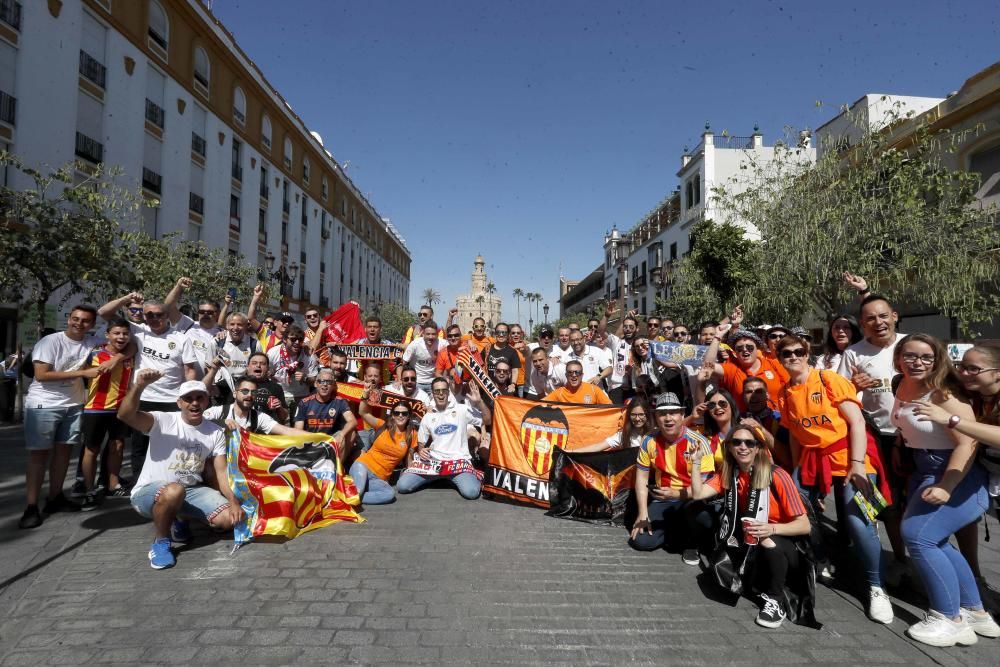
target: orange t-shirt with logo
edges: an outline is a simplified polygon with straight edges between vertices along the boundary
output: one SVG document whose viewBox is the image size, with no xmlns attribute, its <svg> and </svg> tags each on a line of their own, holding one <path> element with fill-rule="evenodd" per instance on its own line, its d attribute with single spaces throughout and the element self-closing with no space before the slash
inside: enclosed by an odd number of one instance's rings
<svg viewBox="0 0 1000 667">
<path fill-rule="evenodd" d="M 484 351 L 486 347 L 495 343 L 495 339 L 486 335 L 481 339 L 477 339 L 471 334 L 463 334 L 461 341 L 463 345 L 471 341 L 476 347 L 480 354 Z"/>
<path fill-rule="evenodd" d="M 779 394 L 778 409 L 781 414 L 781 423 L 804 449 L 825 448 L 842 440 L 848 436 L 848 425 L 838 408 L 846 400 L 860 406 L 857 396 L 857 390 L 851 382 L 837 373 L 812 369 L 805 383 L 797 385 L 787 384 Z M 849 468 L 850 446 L 830 455 L 831 472 L 835 476 L 844 476 Z M 866 455 L 866 467 L 869 473 L 875 472 Z"/>
<path fill-rule="evenodd" d="M 575 391 L 565 386 L 557 388 L 544 397 L 544 401 L 562 402 L 580 404 L 612 404 L 612 402 L 606 393 L 600 388 L 588 383 L 584 383 Z"/>
<path fill-rule="evenodd" d="M 394 435 L 388 429 L 384 429 L 375 439 L 371 448 L 359 456 L 357 462 L 362 463 L 370 471 L 381 479 L 388 480 L 396 466 L 405 456 L 409 450 L 417 446 L 416 431 L 412 432 L 408 443 L 404 431 L 398 432 Z M 375 428 L 381 428 L 384 424 L 384 420 L 379 420 L 379 424 Z"/>
<path fill-rule="evenodd" d="M 767 385 L 768 396 L 772 406 L 776 404 L 781 388 L 790 379 L 787 371 L 775 360 L 758 352 L 760 363 L 759 369 L 751 375 L 761 378 Z M 741 412 L 747 410 L 742 397 L 743 383 L 750 374 L 745 371 L 732 360 L 727 360 L 723 365 L 723 377 L 720 383 L 735 399 Z"/>
</svg>

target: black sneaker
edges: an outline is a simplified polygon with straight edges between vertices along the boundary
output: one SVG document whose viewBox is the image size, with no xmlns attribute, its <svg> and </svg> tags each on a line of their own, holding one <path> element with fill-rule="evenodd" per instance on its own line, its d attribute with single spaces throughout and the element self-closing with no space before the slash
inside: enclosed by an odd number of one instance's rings
<svg viewBox="0 0 1000 667">
<path fill-rule="evenodd" d="M 81 510 L 80 505 L 72 502 L 61 492 L 57 497 L 48 499 L 43 510 L 45 514 L 53 514 L 59 512 L 76 512 Z"/>
<path fill-rule="evenodd" d="M 43 519 L 37 505 L 28 505 L 18 523 L 19 529 L 31 529 L 42 525 Z"/>
<path fill-rule="evenodd" d="M 700 560 L 699 554 L 696 549 L 685 549 L 682 554 L 682 559 L 685 564 L 694 566 L 699 564 Z"/>
<path fill-rule="evenodd" d="M 756 618 L 756 623 L 761 626 L 768 628 L 779 628 L 786 616 L 778 601 L 765 594 L 760 595 L 762 606 Z"/>
<path fill-rule="evenodd" d="M 82 502 L 79 507 L 79 510 L 83 512 L 93 511 L 99 507 L 101 503 L 101 497 L 99 493 L 95 491 L 87 493 L 84 497 Z"/>
<path fill-rule="evenodd" d="M 124 485 L 120 485 L 112 489 L 108 492 L 107 497 L 114 498 L 130 498 L 130 489 Z"/>
<path fill-rule="evenodd" d="M 82 479 L 77 479 L 72 486 L 69 495 L 72 498 L 83 498 L 87 493 L 85 485 Z"/>
</svg>

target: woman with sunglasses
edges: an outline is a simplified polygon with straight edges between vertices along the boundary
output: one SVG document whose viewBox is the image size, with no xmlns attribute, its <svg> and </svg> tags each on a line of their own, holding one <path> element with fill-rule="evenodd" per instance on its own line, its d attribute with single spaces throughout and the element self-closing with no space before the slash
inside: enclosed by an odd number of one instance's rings
<svg viewBox="0 0 1000 667">
<path fill-rule="evenodd" d="M 631 351 L 631 370 L 630 385 L 633 389 L 637 386 L 639 376 L 645 375 L 649 377 L 655 384 L 659 384 L 659 375 L 661 371 L 661 366 L 652 356 L 650 352 L 651 346 L 648 338 L 644 337 L 636 337 L 632 344 Z"/>
<path fill-rule="evenodd" d="M 640 398 L 635 398 L 629 404 L 626 411 L 627 418 L 624 422 L 620 431 L 608 436 L 605 440 L 573 450 L 574 453 L 598 452 L 626 447 L 635 448 L 640 446 L 646 437 L 655 433 L 656 427 L 652 417 L 653 412 L 649 403 Z"/>
<path fill-rule="evenodd" d="M 689 419 L 690 427 L 695 428 L 694 424 L 699 418 L 703 421 L 702 433 L 710 438 L 713 451 L 717 449 L 720 442 L 730 430 L 738 414 L 735 400 L 729 392 L 719 387 L 711 391 L 704 402 L 696 406 Z"/>
<path fill-rule="evenodd" d="M 902 522 L 902 535 L 911 558 L 928 594 L 930 609 L 925 618 L 907 629 L 911 638 L 935 647 L 976 644 L 978 634 L 995 637 L 1000 635 L 1000 629 L 984 609 L 972 569 L 960 552 L 949 542 L 951 535 L 976 521 L 988 507 L 986 471 L 975 462 L 976 444 L 971 437 L 957 433 L 946 425 L 923 421 L 916 415 L 914 401 L 924 401 L 940 407 L 960 420 L 974 418 L 972 407 L 965 400 L 965 390 L 947 358 L 946 349 L 937 339 L 924 334 L 911 334 L 902 339 L 894 348 L 894 366 L 903 376 L 897 390 L 890 418 L 911 451 L 915 470 L 910 479 L 908 500 Z"/>
<path fill-rule="evenodd" d="M 779 394 L 778 409 L 781 414 L 781 424 L 789 430 L 795 477 L 814 503 L 833 490 L 837 510 L 838 524 L 849 533 L 854 545 L 852 550 L 861 559 L 869 587 L 868 615 L 872 620 L 887 624 L 892 622 L 894 615 L 890 601 L 882 586 L 881 571 L 882 551 L 875 522 L 870 521 L 853 499 L 856 491 L 872 499 L 874 481 L 879 480 L 880 490 L 889 505 L 892 501 L 875 443 L 867 430 L 854 385 L 837 373 L 812 369 L 808 365 L 810 343 L 796 336 L 786 336 L 776 345 L 776 354 L 791 379 Z"/>
<path fill-rule="evenodd" d="M 751 546 L 759 546 L 742 578 L 760 591 L 760 610 L 756 619 L 757 624 L 769 628 L 778 628 L 789 613 L 789 600 L 785 593 L 787 581 L 796 580 L 794 621 L 808 624 L 814 622 L 812 568 L 806 557 L 806 537 L 810 532 L 810 520 L 795 483 L 787 472 L 773 465 L 764 441 L 750 428 L 738 425 L 725 436 L 721 474 L 704 481 L 697 474 L 691 478 L 691 497 L 697 500 L 705 500 L 721 494 L 725 497 L 725 509 L 719 536 L 720 543 L 726 544 L 734 564 L 743 563 Z M 697 465 L 703 455 L 699 449 L 692 454 L 692 464 Z"/>
<path fill-rule="evenodd" d="M 375 436 L 371 447 L 359 456 L 357 460 L 350 466 L 349 473 L 353 479 L 363 503 L 373 505 L 390 503 L 394 501 L 396 493 L 388 481 L 396 467 L 405 457 L 408 463 L 417 444 L 417 429 L 411 417 L 412 413 L 407 405 L 398 404 L 389 411 L 388 420 L 382 420 L 375 416 L 367 400 L 361 400 L 359 404 L 359 411 L 363 421 L 374 430 Z"/>
<path fill-rule="evenodd" d="M 841 314 L 834 317 L 829 326 L 824 348 L 824 352 L 816 361 L 816 368 L 823 370 L 830 370 L 835 371 L 839 368 L 843 353 L 846 348 L 862 340 L 863 335 L 857 321 L 852 315 Z"/>
</svg>

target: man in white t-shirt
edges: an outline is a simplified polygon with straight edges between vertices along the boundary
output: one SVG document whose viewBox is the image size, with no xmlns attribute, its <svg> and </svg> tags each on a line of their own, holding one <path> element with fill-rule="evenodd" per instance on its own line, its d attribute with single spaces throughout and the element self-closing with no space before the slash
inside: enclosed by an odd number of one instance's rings
<svg viewBox="0 0 1000 667">
<path fill-rule="evenodd" d="M 91 351 L 104 340 L 90 333 L 96 322 L 97 310 L 88 304 L 73 307 L 67 319 L 67 329 L 44 337 L 36 343 L 31 353 L 34 375 L 24 400 L 24 437 L 29 456 L 26 478 L 27 505 L 18 525 L 24 530 L 41 526 L 42 515 L 37 506 L 47 468 L 49 473 L 49 494 L 43 513 L 52 514 L 61 511 L 79 511 L 80 507 L 67 499 L 63 492 L 72 446 L 80 442 L 82 411 L 87 395 L 86 380 L 107 372 L 134 350 L 119 354 L 100 366 L 91 367 L 86 363 Z"/>
<path fill-rule="evenodd" d="M 623 317 L 621 329 L 622 333 L 620 337 L 614 334 L 607 333 L 607 348 L 611 354 L 612 371 L 607 380 L 608 393 L 612 401 L 616 404 L 622 404 L 634 395 L 634 390 L 630 386 L 631 369 L 632 365 L 631 347 L 638 330 L 638 321 L 635 314 L 631 311 Z M 614 302 L 609 302 L 606 313 L 599 326 L 599 333 L 605 333 L 607 318 L 614 310 Z"/>
<path fill-rule="evenodd" d="M 226 330 L 217 335 L 213 342 L 212 356 L 204 378 L 206 386 L 219 394 L 217 400 L 224 404 L 231 402 L 235 382 L 246 375 L 250 357 L 261 348 L 257 339 L 246 333 L 249 329 L 249 320 L 245 314 L 237 312 L 226 317 Z"/>
<path fill-rule="evenodd" d="M 611 365 L 604 363 L 605 355 L 595 347 L 586 344 L 583 333 L 578 329 L 570 333 L 570 343 L 571 349 L 569 354 L 564 356 L 564 363 L 571 361 L 579 361 L 583 368 L 583 382 L 600 386 L 603 379 L 611 373 Z"/>
<path fill-rule="evenodd" d="M 892 390 L 892 378 L 897 374 L 893 362 L 895 345 L 906 336 L 897 332 L 898 314 L 885 297 L 870 294 L 862 299 L 859 320 L 865 338 L 845 349 L 837 373 L 851 380 L 858 390 L 863 409 L 872 419 L 878 428 L 879 449 L 894 498 L 903 498 L 905 479 L 895 473 L 891 455 L 896 442 L 897 430 L 891 423 L 890 415 L 895 399 Z M 905 548 L 900 533 L 900 510 L 895 504 L 880 514 L 897 563 L 906 561 Z M 889 575 L 893 577 L 899 566 L 891 567 Z"/>
<path fill-rule="evenodd" d="M 412 368 L 404 368 L 400 375 L 400 382 L 385 386 L 384 389 L 389 392 L 398 394 L 420 401 L 424 404 L 425 408 L 429 409 L 432 402 L 430 396 L 417 386 L 417 377 L 416 370 Z"/>
<path fill-rule="evenodd" d="M 171 541 L 185 542 L 191 538 L 186 519 L 195 518 L 219 530 L 229 530 L 244 517 L 243 510 L 231 491 L 226 470 L 226 443 L 224 430 L 203 417 L 210 402 L 204 383 L 194 380 L 184 382 L 178 389 L 177 405 L 180 412 L 145 412 L 139 410 L 140 395 L 160 378 L 160 371 L 147 368 L 139 371 L 118 412 L 118 418 L 149 438 L 149 453 L 131 493 L 131 504 L 142 516 L 153 519 L 154 539 L 148 555 L 152 568 L 161 569 L 173 566 L 176 562 L 171 549 Z M 206 464 L 213 468 L 218 489 L 204 483 Z"/>
<path fill-rule="evenodd" d="M 476 383 L 470 382 L 466 403 L 458 403 L 450 392 L 448 379 L 441 377 L 433 379 L 432 388 L 433 404 L 421 421 L 417 436 L 418 444 L 417 455 L 411 468 L 401 474 L 397 483 L 397 490 L 399 494 L 413 493 L 432 481 L 446 479 L 455 485 L 462 497 L 470 500 L 478 498 L 481 492 L 481 473 L 474 468 L 468 440 L 470 426 L 477 429 L 490 424 L 491 412 L 482 400 Z"/>
<path fill-rule="evenodd" d="M 421 338 L 415 339 L 407 346 L 402 358 L 403 363 L 415 369 L 417 374 L 417 386 L 429 394 L 434 378 L 439 347 L 438 328 L 435 322 L 431 320 L 424 323 Z"/>
<path fill-rule="evenodd" d="M 531 353 L 531 368 L 528 382 L 525 387 L 525 398 L 540 400 L 552 391 L 566 384 L 565 369 L 564 365 L 558 365 L 552 362 L 546 350 L 542 347 L 536 347 Z"/>
<path fill-rule="evenodd" d="M 146 327 L 132 326 L 132 333 L 138 347 L 138 368 L 157 370 L 159 378 L 144 391 L 140 409 L 147 412 L 172 412 L 177 410 L 178 389 L 185 381 L 198 379 L 199 375 L 199 361 L 189 338 L 169 325 L 167 309 L 162 303 L 146 301 L 143 306 Z M 132 439 L 131 464 L 133 475 L 142 467 L 148 445 L 148 438 L 137 432 Z"/>
</svg>

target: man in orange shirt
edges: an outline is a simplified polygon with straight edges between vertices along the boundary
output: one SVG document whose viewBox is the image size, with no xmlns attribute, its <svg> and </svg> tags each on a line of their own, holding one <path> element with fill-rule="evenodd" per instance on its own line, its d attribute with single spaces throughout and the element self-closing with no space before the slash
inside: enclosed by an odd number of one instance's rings
<svg viewBox="0 0 1000 667">
<path fill-rule="evenodd" d="M 480 355 L 486 347 L 494 343 L 495 339 L 486 335 L 486 323 L 483 318 L 478 317 L 473 320 L 473 334 L 467 334 L 462 336 L 462 343 L 472 343 L 476 348 Z"/>
<path fill-rule="evenodd" d="M 565 364 L 566 385 L 554 390 L 544 397 L 543 401 L 563 402 L 581 404 L 612 404 L 611 400 L 604 391 L 595 385 L 583 382 L 583 366 L 579 361 L 573 360 Z"/>
<path fill-rule="evenodd" d="M 742 396 L 742 388 L 747 377 L 758 377 L 764 381 L 767 387 L 769 404 L 773 407 L 778 400 L 781 388 L 789 379 L 788 373 L 780 363 L 765 353 L 766 347 L 757 335 L 747 330 L 739 330 L 730 339 L 730 344 L 734 352 L 727 361 L 721 364 L 714 363 L 721 342 L 718 336 L 714 338 L 704 357 L 702 373 L 699 377 L 704 382 L 714 377 L 719 384 L 733 395 L 741 412 L 747 409 Z"/>
</svg>

